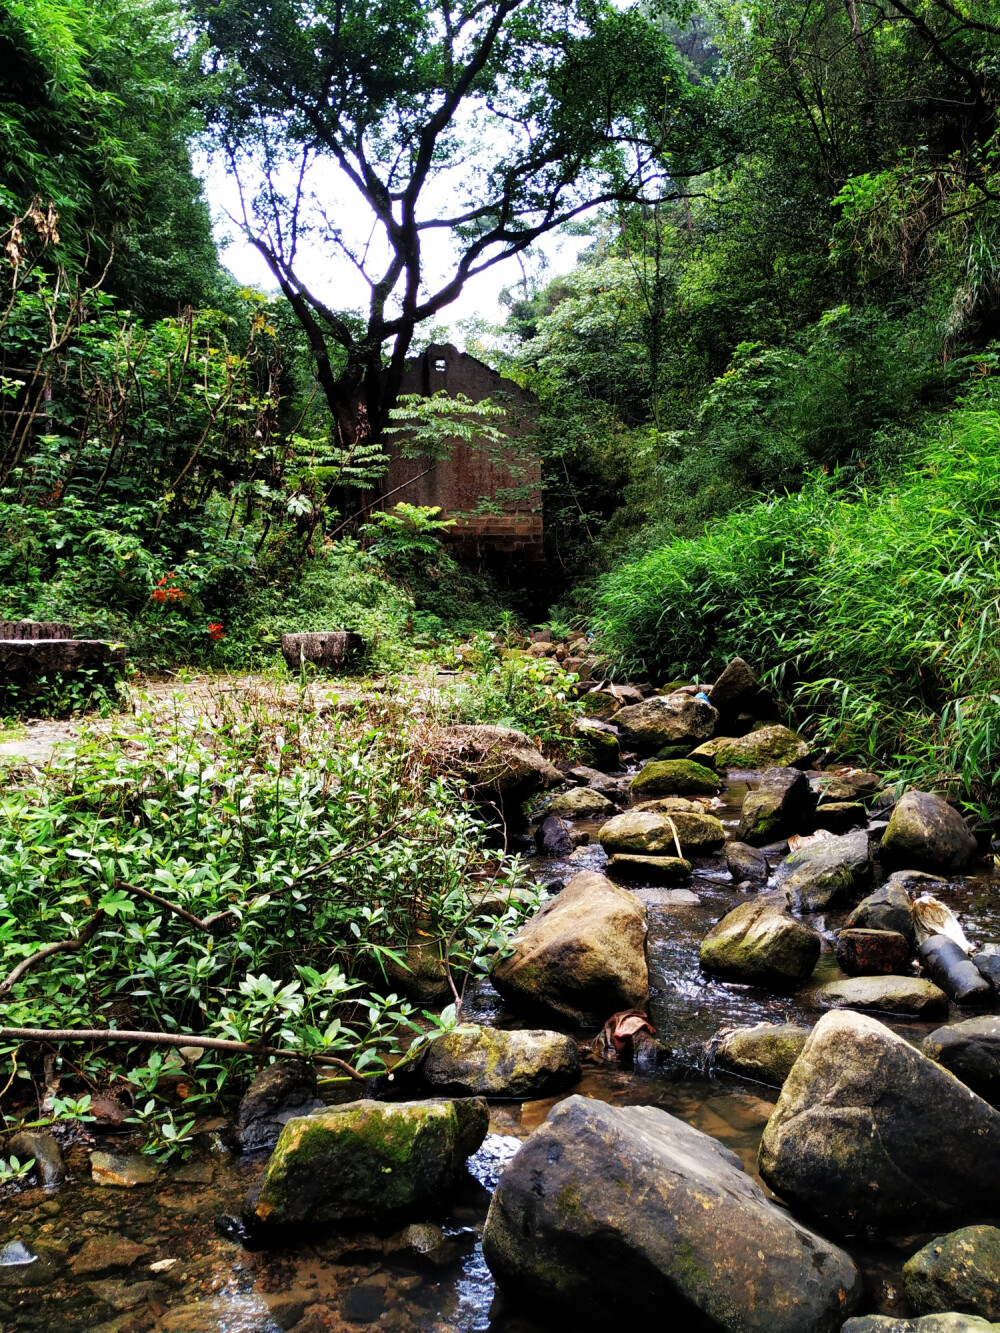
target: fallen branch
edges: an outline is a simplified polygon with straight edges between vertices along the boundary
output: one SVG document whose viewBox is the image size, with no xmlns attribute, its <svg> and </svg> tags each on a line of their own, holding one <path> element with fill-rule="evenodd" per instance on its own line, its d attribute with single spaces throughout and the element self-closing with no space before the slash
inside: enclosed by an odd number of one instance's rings
<svg viewBox="0 0 1000 1333">
<path fill-rule="evenodd" d="M 64 939 L 44 946 L 34 953 L 20 962 L 0 983 L 0 998 L 5 997 L 26 972 L 38 963 L 58 953 L 75 951 L 83 947 L 94 935 L 104 920 L 105 914 L 103 910 L 97 910 L 84 925 L 77 936 Z"/>
<path fill-rule="evenodd" d="M 112 1029 L 62 1029 L 0 1028 L 0 1040 L 31 1041 L 75 1041 L 98 1044 L 113 1042 L 132 1044 L 177 1047 L 193 1047 L 235 1054 L 272 1055 L 284 1058 L 298 1058 L 341 1069 L 355 1081 L 365 1083 L 366 1077 L 340 1058 L 322 1053 L 307 1053 L 251 1043 L 189 1035 Z"/>
</svg>

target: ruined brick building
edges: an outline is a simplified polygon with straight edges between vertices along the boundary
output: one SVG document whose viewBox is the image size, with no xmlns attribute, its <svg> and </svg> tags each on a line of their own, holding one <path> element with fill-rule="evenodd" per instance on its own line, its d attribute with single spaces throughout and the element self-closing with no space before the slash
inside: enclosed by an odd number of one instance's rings
<svg viewBox="0 0 1000 1333">
<path fill-rule="evenodd" d="M 387 509 L 400 502 L 423 506 L 440 506 L 443 516 L 457 520 L 448 537 L 458 557 L 482 561 L 516 554 L 522 559 L 542 559 L 543 534 L 540 459 L 528 439 L 535 430 L 538 412 L 537 396 L 503 377 L 476 358 L 449 344 L 432 346 L 408 364 L 400 393 L 430 396 L 442 390 L 451 396 L 462 394 L 476 402 L 487 398 L 505 410 L 507 416 L 496 423 L 511 440 L 510 448 L 490 449 L 455 440 L 447 459 L 405 458 L 397 450 L 382 485 L 382 505 Z M 501 512 L 481 512 L 485 502 Z"/>
</svg>

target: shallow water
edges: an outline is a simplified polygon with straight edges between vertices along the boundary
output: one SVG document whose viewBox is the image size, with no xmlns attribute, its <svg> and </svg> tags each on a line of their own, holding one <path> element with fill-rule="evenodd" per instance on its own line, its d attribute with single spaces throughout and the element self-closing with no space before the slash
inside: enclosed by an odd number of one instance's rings
<svg viewBox="0 0 1000 1333">
<path fill-rule="evenodd" d="M 87 1151 L 82 1145 L 70 1153 L 71 1180 L 54 1196 L 33 1189 L 0 1203 L 1 1243 L 19 1240 L 40 1258 L 32 1265 L 0 1268 L 0 1333 L 151 1333 L 321 1333 L 325 1330 L 410 1333 L 563 1333 L 565 1322 L 532 1322 L 504 1305 L 481 1256 L 480 1238 L 492 1187 L 504 1163 L 559 1099 L 493 1105 L 490 1136 L 470 1165 L 470 1178 L 448 1209 L 425 1225 L 389 1235 L 339 1236 L 318 1227 L 303 1233 L 284 1247 L 250 1252 L 216 1230 L 216 1216 L 239 1213 L 243 1195 L 263 1162 L 230 1154 L 207 1134 L 198 1155 L 200 1181 L 181 1184 L 168 1169 L 154 1186 L 126 1191 L 90 1184 Z M 760 1136 L 778 1093 L 773 1088 L 703 1071 L 704 1043 L 721 1026 L 785 1020 L 813 1023 L 818 1015 L 806 996 L 778 996 L 760 989 L 707 981 L 698 969 L 698 950 L 710 926 L 742 899 L 719 860 L 696 867 L 693 886 L 699 905 L 673 906 L 663 889 L 639 889 L 649 914 L 650 1012 L 661 1048 L 661 1064 L 634 1072 L 591 1060 L 574 1092 L 618 1105 L 656 1105 L 726 1143 L 754 1176 Z M 1000 882 L 990 876 L 956 882 L 941 892 L 974 943 L 1000 939 Z M 848 1243 L 869 1281 L 868 1311 L 903 1313 L 898 1269 L 921 1240 L 915 1237 L 905 1251 Z M 132 1262 L 80 1272 L 79 1242 L 115 1234 L 147 1248 L 121 1257 Z M 470 996 L 467 1017 L 508 1026 L 525 1025 L 485 982 Z M 838 976 L 831 935 L 844 917 L 810 918 L 827 939 L 812 985 Z M 541 878 L 565 877 L 588 864 L 601 865 L 603 855 L 597 846 L 579 851 L 570 862 L 538 862 Z M 734 780 L 717 813 L 726 825 L 736 824 L 747 780 Z M 892 1026 L 916 1042 L 934 1025 L 900 1022 Z"/>
</svg>

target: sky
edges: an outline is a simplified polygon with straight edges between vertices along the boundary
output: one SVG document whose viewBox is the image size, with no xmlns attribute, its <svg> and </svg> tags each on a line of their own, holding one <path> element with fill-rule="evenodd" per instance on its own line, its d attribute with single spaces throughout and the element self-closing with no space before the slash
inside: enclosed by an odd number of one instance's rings
<svg viewBox="0 0 1000 1333">
<path fill-rule="evenodd" d="M 504 289 L 516 286 L 527 276 L 548 281 L 571 270 L 582 250 L 590 243 L 588 236 L 553 234 L 544 237 L 523 257 L 503 261 L 469 281 L 456 301 L 444 309 L 434 323 L 449 327 L 452 339 L 461 347 L 465 339 L 461 325 L 467 321 L 484 321 L 489 324 L 503 323 L 507 312 L 499 300 Z M 204 158 L 199 163 L 225 265 L 239 283 L 275 292 L 278 288 L 266 263 L 232 219 L 240 215 L 239 192 L 222 161 Z M 297 269 L 306 286 L 337 310 L 365 309 L 369 290 L 350 262 L 333 247 L 305 242 L 301 246 Z M 364 230 L 370 223 L 370 215 L 362 214 L 348 190 L 331 192 L 343 201 L 337 221 L 355 244 L 364 240 Z M 425 251 L 429 258 L 428 271 L 439 277 L 447 268 L 448 254 L 444 232 L 425 233 Z M 444 195 L 433 201 L 445 214 L 455 204 Z"/>
</svg>

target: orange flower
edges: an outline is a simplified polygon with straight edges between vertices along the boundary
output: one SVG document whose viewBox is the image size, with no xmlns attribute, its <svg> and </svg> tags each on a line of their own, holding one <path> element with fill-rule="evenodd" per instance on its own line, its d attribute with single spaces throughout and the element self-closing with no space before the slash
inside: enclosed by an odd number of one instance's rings
<svg viewBox="0 0 1000 1333">
<path fill-rule="evenodd" d="M 165 602 L 167 599 L 167 593 L 162 588 L 158 587 L 151 593 L 152 600 L 161 603 Z"/>
<path fill-rule="evenodd" d="M 208 623 L 207 631 L 213 642 L 217 642 L 225 637 L 225 633 L 223 623 L 216 621 L 212 621 Z"/>
</svg>

